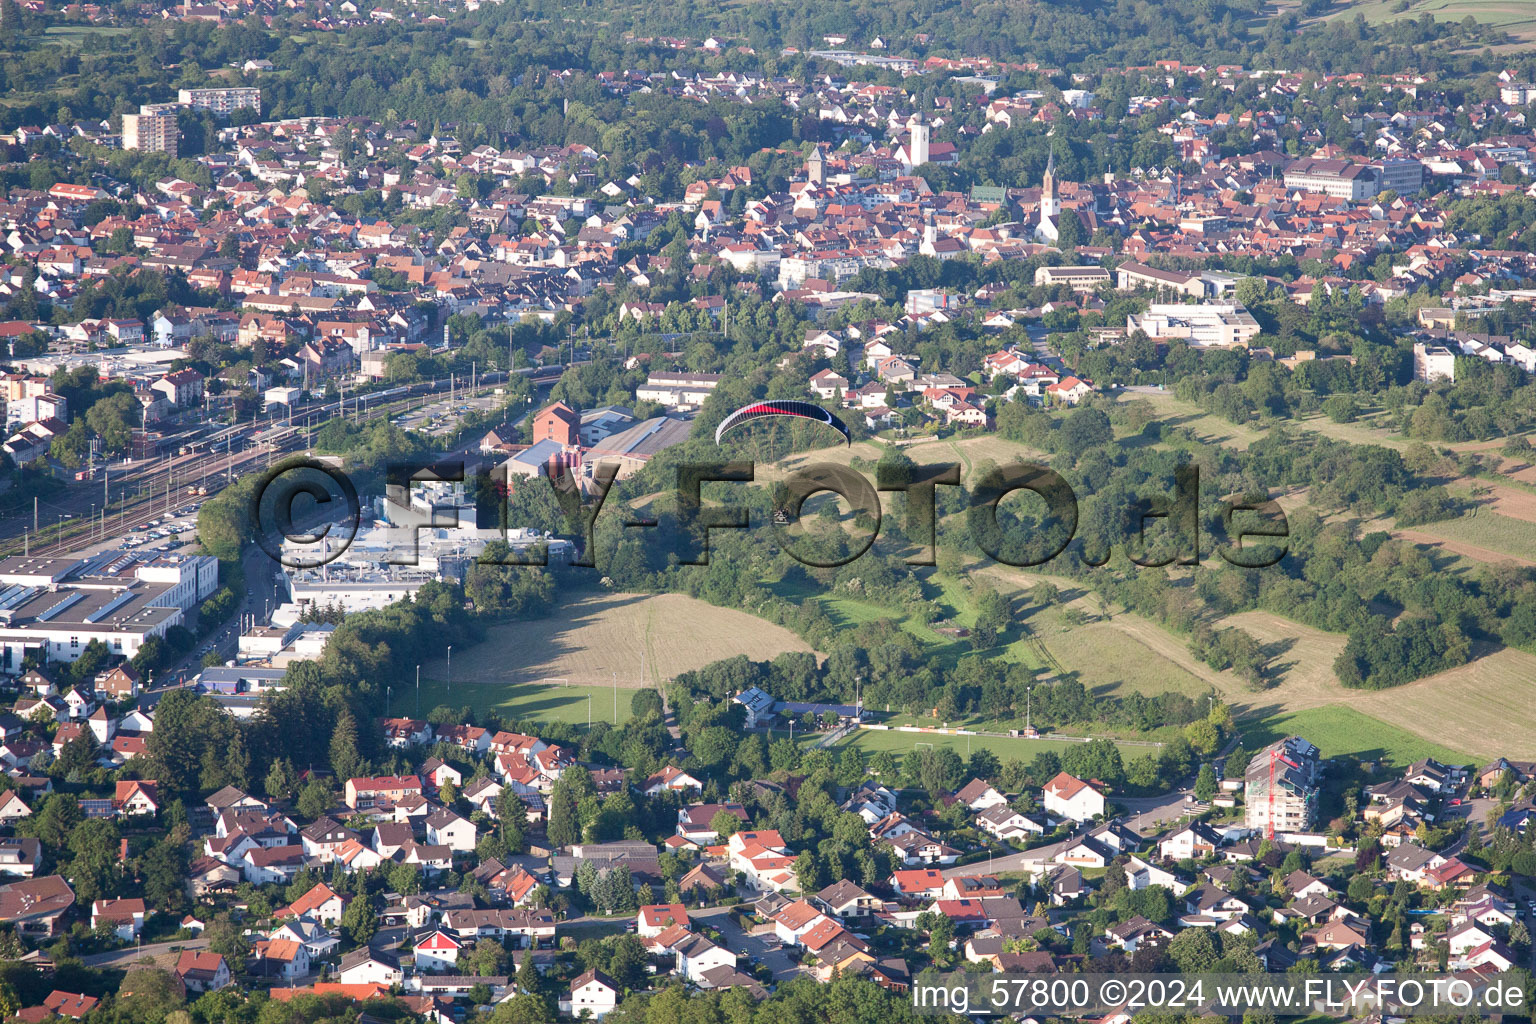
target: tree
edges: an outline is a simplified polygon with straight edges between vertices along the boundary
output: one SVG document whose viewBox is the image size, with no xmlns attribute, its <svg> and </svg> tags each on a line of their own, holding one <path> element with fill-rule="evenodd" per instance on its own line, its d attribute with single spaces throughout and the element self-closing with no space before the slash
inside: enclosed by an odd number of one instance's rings
<svg viewBox="0 0 1536 1024">
<path fill-rule="evenodd" d="M 355 946 L 365 946 L 377 931 L 377 911 L 372 896 L 360 894 L 352 899 L 343 912 L 340 924 L 342 931 Z"/>
<path fill-rule="evenodd" d="M 522 958 L 519 964 L 516 976 L 516 982 L 520 991 L 526 994 L 537 994 L 540 989 L 540 983 L 541 977 L 534 963 L 533 949 L 523 950 Z"/>
<path fill-rule="evenodd" d="M 568 789 L 557 784 L 551 801 L 547 835 L 551 845 L 557 848 L 568 847 L 581 839 L 580 824 L 577 814 L 576 802 Z"/>
<path fill-rule="evenodd" d="M 723 842 L 743 827 L 743 823 L 738 815 L 729 810 L 721 809 L 711 819 L 709 827 Z"/>
<path fill-rule="evenodd" d="M 661 717 L 663 712 L 663 705 L 661 697 L 658 691 L 648 688 L 644 688 L 635 691 L 631 701 L 631 707 L 632 715 L 636 718 L 643 718 L 647 715 L 654 713 L 657 717 Z"/>
<path fill-rule="evenodd" d="M 92 767 L 100 755 L 100 746 L 93 731 L 89 728 L 85 728 L 73 739 L 64 745 L 57 763 L 58 770 L 66 777 L 74 773 L 86 771 Z"/>
<path fill-rule="evenodd" d="M 9 49 L 14 49 L 15 45 L 19 40 L 22 30 L 20 10 L 15 0 L 0 0 L 0 44 Z"/>
<path fill-rule="evenodd" d="M 181 908 L 186 900 L 185 884 L 186 878 L 186 844 L 190 836 L 190 830 L 184 823 L 174 827 L 167 838 L 151 846 L 140 859 L 139 872 L 143 880 L 145 898 L 149 905 L 168 910 Z"/>
<path fill-rule="evenodd" d="M 332 771 L 338 779 L 348 779 L 358 777 L 364 773 L 365 764 L 358 750 L 358 736 L 356 720 L 349 709 L 343 708 L 337 718 L 336 726 L 331 739 L 329 753 Z"/>
<path fill-rule="evenodd" d="M 306 783 L 300 793 L 297 803 L 297 808 L 301 816 L 313 820 L 325 815 L 333 804 L 333 795 L 328 785 L 316 777 Z"/>
<path fill-rule="evenodd" d="M 82 904 L 114 895 L 120 867 L 120 837 L 116 825 L 108 819 L 95 818 L 84 821 L 71 832 L 67 843 L 71 856 L 68 873 L 77 898 Z"/>
<path fill-rule="evenodd" d="M 505 787 L 498 795 L 496 801 L 497 816 L 506 850 L 511 853 L 523 853 L 526 848 L 526 833 L 527 813 L 526 808 L 518 794 L 509 787 Z"/>
<path fill-rule="evenodd" d="M 273 761 L 264 782 L 265 791 L 271 800 L 286 801 L 292 799 L 298 785 L 298 777 L 293 765 L 287 758 L 278 758 Z"/>
<path fill-rule="evenodd" d="M 84 819 L 78 800 L 73 794 L 55 792 L 47 797 L 40 810 L 33 818 L 24 820 L 22 825 L 47 846 L 56 850 L 61 849 L 72 833 Z"/>
<path fill-rule="evenodd" d="M 169 1024 L 170 1016 L 186 1002 L 179 983 L 168 971 L 157 968 L 150 968 L 134 972 L 131 991 L 120 994 L 117 1010 L 123 1020 L 144 1021 L 165 1021 Z"/>
<path fill-rule="evenodd" d="M 971 752 L 968 769 L 972 777 L 983 780 L 990 780 L 997 777 L 1001 769 L 1001 765 L 997 757 L 988 748 L 978 747 Z"/>
<path fill-rule="evenodd" d="M 204 936 L 208 941 L 210 951 L 220 954 L 233 964 L 243 964 L 250 955 L 250 947 L 238 925 L 233 922 L 228 915 L 222 915 L 208 923 Z"/>
<path fill-rule="evenodd" d="M 1214 796 L 1217 789 L 1217 781 L 1214 769 L 1210 764 L 1203 764 L 1200 770 L 1195 784 L 1194 793 L 1197 800 L 1208 803 Z"/>
<path fill-rule="evenodd" d="M 1178 932 L 1168 946 L 1168 952 L 1180 971 L 1187 973 L 1198 973 L 1209 972 L 1215 965 L 1219 957 L 1209 930 L 1200 928 L 1188 928 Z"/>
<path fill-rule="evenodd" d="M 817 860 L 811 852 L 805 851 L 796 858 L 793 868 L 800 891 L 807 894 L 817 892 L 824 887 L 821 874 Z"/>
<path fill-rule="evenodd" d="M 507 957 L 506 951 L 500 942 L 483 937 L 474 944 L 467 959 L 475 974 L 481 977 L 504 976 Z"/>
</svg>

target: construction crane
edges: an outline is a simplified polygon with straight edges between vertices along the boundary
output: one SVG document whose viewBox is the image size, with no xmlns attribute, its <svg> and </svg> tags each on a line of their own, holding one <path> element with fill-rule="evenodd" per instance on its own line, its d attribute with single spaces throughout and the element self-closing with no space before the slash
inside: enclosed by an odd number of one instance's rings
<svg viewBox="0 0 1536 1024">
<path fill-rule="evenodd" d="M 1268 782 L 1266 826 L 1266 838 L 1273 842 L 1275 835 L 1274 817 L 1275 813 L 1275 768 L 1276 762 L 1280 757 L 1280 744 L 1270 748 L 1268 767 Z"/>
</svg>

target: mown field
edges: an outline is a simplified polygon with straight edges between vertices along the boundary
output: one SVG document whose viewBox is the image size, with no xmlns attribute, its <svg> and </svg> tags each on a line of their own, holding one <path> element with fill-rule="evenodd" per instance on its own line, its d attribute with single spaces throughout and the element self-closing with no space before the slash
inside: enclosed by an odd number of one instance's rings
<svg viewBox="0 0 1536 1024">
<path fill-rule="evenodd" d="M 531 683 L 525 684 L 481 684 L 463 680 L 449 687 L 442 678 L 422 679 L 419 712 L 424 715 L 439 705 L 494 712 L 507 721 L 569 722 L 579 724 L 602 721 L 620 723 L 631 717 L 631 704 L 636 688 L 593 686 Z M 406 685 L 406 693 L 393 694 L 392 709 L 397 714 L 416 714 L 414 687 Z"/>
<path fill-rule="evenodd" d="M 711 662 L 739 655 L 766 661 L 784 652 L 811 649 L 793 633 L 744 612 L 717 607 L 681 594 L 648 595 L 595 593 L 578 596 L 560 605 L 546 618 L 506 623 L 493 628 L 484 642 L 452 654 L 453 686 L 503 687 L 535 683 L 566 683 L 582 685 L 611 685 L 616 676 L 619 687 L 651 686 Z M 447 658 L 422 665 L 423 679 L 447 680 Z"/>
</svg>

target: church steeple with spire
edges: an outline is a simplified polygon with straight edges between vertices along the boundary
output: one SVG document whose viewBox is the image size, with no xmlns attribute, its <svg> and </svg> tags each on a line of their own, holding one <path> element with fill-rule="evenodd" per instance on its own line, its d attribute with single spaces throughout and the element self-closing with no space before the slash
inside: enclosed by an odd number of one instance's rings
<svg viewBox="0 0 1536 1024">
<path fill-rule="evenodd" d="M 1050 154 L 1043 178 L 1039 210 L 1039 220 L 1034 235 L 1037 242 L 1045 244 L 1055 244 L 1058 238 L 1058 220 L 1061 211 L 1060 202 L 1057 196 L 1054 166 L 1054 147 Z"/>
<path fill-rule="evenodd" d="M 1054 169 L 1054 147 L 1048 157 L 1048 163 L 1043 176 L 1041 199 L 1041 215 L 1043 219 L 1048 217 L 1054 221 L 1059 215 L 1060 206 L 1056 191 L 1056 181 Z"/>
</svg>

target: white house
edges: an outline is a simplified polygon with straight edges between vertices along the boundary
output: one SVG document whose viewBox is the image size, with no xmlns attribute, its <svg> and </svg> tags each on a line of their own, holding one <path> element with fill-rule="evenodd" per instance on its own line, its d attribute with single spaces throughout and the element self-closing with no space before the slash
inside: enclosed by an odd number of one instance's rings
<svg viewBox="0 0 1536 1024">
<path fill-rule="evenodd" d="M 474 850 L 476 843 L 476 829 L 472 822 L 443 807 L 427 817 L 425 824 L 427 840 L 430 845 L 445 846 L 456 852 L 468 852 Z"/>
<path fill-rule="evenodd" d="M 585 1013 L 598 1020 L 617 1006 L 619 992 L 616 984 L 602 972 L 592 969 L 572 980 L 567 1000 L 561 1000 L 560 1010 L 578 1019 Z"/>
<path fill-rule="evenodd" d="M 1159 841 L 1158 848 L 1159 856 L 1166 860 L 1174 860 L 1197 859 L 1212 853 L 1222 844 L 1222 836 L 1204 822 L 1195 822 L 1175 830 Z"/>
<path fill-rule="evenodd" d="M 649 777 L 641 784 L 640 789 L 644 795 L 653 796 L 667 790 L 682 791 L 687 790 L 702 791 L 703 783 L 683 770 L 668 764 L 659 772 Z"/>
<path fill-rule="evenodd" d="M 32 812 L 15 790 L 9 790 L 0 796 L 0 825 L 9 826 L 21 819 L 28 817 Z"/>
<path fill-rule="evenodd" d="M 106 925 L 121 940 L 131 942 L 138 938 L 144 923 L 146 908 L 143 899 L 101 899 L 93 902 L 91 908 L 91 926 L 94 931 Z"/>
<path fill-rule="evenodd" d="M 345 955 L 342 959 L 337 978 L 342 984 L 376 984 L 388 986 L 399 984 L 403 981 L 403 974 L 398 958 L 392 953 L 364 947 Z"/>
<path fill-rule="evenodd" d="M 414 964 L 419 971 L 449 971 L 455 969 L 462 944 L 441 930 L 434 932 L 416 944 L 414 952 Z"/>
<path fill-rule="evenodd" d="M 676 924 L 686 929 L 691 929 L 691 924 L 685 907 L 681 904 L 658 904 L 641 907 L 638 913 L 636 930 L 639 937 L 647 938 L 657 936 Z"/>
<path fill-rule="evenodd" d="M 727 949 L 718 945 L 701 935 L 692 935 L 675 947 L 677 969 L 687 980 L 698 983 L 704 974 L 722 966 L 734 968 L 738 958 Z"/>
<path fill-rule="evenodd" d="M 1078 779 L 1065 772 L 1061 772 L 1046 784 L 1042 793 L 1042 805 L 1047 812 L 1081 822 L 1090 820 L 1104 813 L 1105 795 L 1088 783 Z"/>
<path fill-rule="evenodd" d="M 1131 856 L 1124 867 L 1127 888 L 1134 890 L 1147 888 L 1153 886 L 1161 886 L 1173 892 L 1179 892 L 1184 885 L 1177 875 L 1149 863 L 1136 856 Z"/>
<path fill-rule="evenodd" d="M 975 818 L 976 824 L 983 830 L 997 838 L 1006 841 L 1027 838 L 1032 835 L 1044 834 L 1045 829 L 1044 825 L 1013 809 L 1005 803 L 985 810 Z"/>
<path fill-rule="evenodd" d="M 956 793 L 956 798 L 973 813 L 1008 804 L 1007 798 L 1001 793 L 983 780 L 973 779 Z"/>
<path fill-rule="evenodd" d="M 310 970 L 310 954 L 304 944 L 292 939 L 270 939 L 257 942 L 254 947 L 255 954 L 265 974 L 287 980 L 293 980 L 307 975 Z"/>
</svg>

